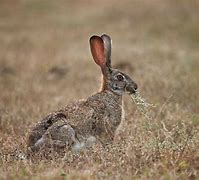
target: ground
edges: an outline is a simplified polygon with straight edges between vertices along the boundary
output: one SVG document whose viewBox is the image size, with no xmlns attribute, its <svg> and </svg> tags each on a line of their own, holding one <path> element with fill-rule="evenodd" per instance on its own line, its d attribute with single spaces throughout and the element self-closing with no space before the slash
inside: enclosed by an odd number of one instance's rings
<svg viewBox="0 0 199 180">
<path fill-rule="evenodd" d="M 199 2 L 195 0 L 149 0 L 131 0 L 115 1 L 111 0 L 91 1 L 87 0 L 83 1 L 62 0 L 58 1 L 36 0 L 0 0 L 0 7 L 0 179 L 85 179 L 191 179 L 197 179 L 199 168 L 199 69 Z M 96 146 L 76 154 L 69 152 L 62 158 L 56 157 L 49 159 L 24 159 L 26 138 L 30 128 L 40 119 L 50 112 L 59 108 L 74 100 L 85 98 L 98 91 L 100 87 L 101 74 L 100 70 L 93 61 L 90 53 L 88 39 L 94 34 L 99 35 L 103 33 L 109 34 L 113 40 L 113 52 L 112 56 L 113 66 L 130 75 L 138 85 L 140 94 L 149 102 L 157 106 L 150 109 L 151 119 L 145 117 L 138 109 L 129 96 L 124 96 L 125 118 L 119 132 L 115 143 L 106 147 Z"/>
</svg>

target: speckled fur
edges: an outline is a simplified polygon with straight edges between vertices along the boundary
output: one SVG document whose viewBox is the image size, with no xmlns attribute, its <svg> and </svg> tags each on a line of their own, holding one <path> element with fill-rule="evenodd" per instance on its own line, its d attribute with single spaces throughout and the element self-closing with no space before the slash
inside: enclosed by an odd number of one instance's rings
<svg viewBox="0 0 199 180">
<path fill-rule="evenodd" d="M 88 137 L 93 136 L 97 138 L 100 142 L 104 144 L 108 143 L 112 141 L 114 137 L 114 133 L 121 121 L 122 111 L 122 98 L 116 94 L 112 92 L 108 91 L 104 91 L 96 94 L 90 97 L 84 101 L 80 101 L 72 103 L 62 109 L 52 113 L 42 120 L 32 129 L 28 139 L 28 146 L 30 150 L 35 151 L 39 150 L 39 148 L 49 147 L 60 148 L 71 148 L 71 146 L 78 142 L 84 142 Z M 73 138 L 70 137 L 72 133 L 68 133 L 67 128 L 64 132 L 64 126 L 68 125 L 73 128 L 75 134 Z M 35 143 L 43 137 L 43 142 L 39 146 L 35 146 Z"/>
<path fill-rule="evenodd" d="M 74 151 L 78 151 L 85 147 L 93 146 L 91 145 L 98 142 L 104 144 L 104 145 L 113 141 L 116 130 L 120 124 L 122 119 L 122 94 L 126 89 L 127 84 L 131 90 L 135 84 L 128 76 L 121 72 L 117 70 L 111 69 L 110 55 L 111 53 L 111 41 L 109 36 L 104 35 L 100 37 L 94 35 L 91 39 L 91 51 L 93 56 L 96 63 L 101 67 L 103 75 L 102 90 L 99 92 L 91 96 L 86 100 L 74 102 L 57 111 L 51 113 L 33 127 L 29 134 L 27 143 L 28 151 L 29 153 L 36 152 L 50 148 L 56 151 L 70 149 Z M 121 75 L 125 76 L 124 82 L 114 79 L 117 73 Z M 105 60 L 104 58 L 103 53 L 105 53 Z M 118 83 L 120 86 L 117 87 Z M 92 45 L 92 40 L 94 42 Z M 113 84 L 116 82 L 117 84 Z M 131 88 L 129 84 L 132 86 Z"/>
</svg>

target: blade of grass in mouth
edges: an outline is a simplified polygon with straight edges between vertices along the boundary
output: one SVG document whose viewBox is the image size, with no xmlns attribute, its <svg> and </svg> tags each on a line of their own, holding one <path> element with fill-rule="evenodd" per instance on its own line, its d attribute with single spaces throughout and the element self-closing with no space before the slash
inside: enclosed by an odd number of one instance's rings
<svg viewBox="0 0 199 180">
<path fill-rule="evenodd" d="M 146 101 L 145 99 L 141 97 L 140 93 L 137 91 L 133 94 L 130 94 L 131 98 L 136 105 L 139 111 L 149 120 L 153 119 L 152 118 L 151 114 L 150 116 L 149 113 L 149 108 L 153 107 L 157 107 L 155 105 L 147 102 Z"/>
</svg>

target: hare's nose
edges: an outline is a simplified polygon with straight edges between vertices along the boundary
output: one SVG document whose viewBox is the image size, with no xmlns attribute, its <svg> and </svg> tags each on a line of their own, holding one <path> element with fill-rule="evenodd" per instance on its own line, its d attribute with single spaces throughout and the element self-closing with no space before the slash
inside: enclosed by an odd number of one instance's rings
<svg viewBox="0 0 199 180">
<path fill-rule="evenodd" d="M 136 93 L 137 88 L 137 84 L 133 83 L 129 84 L 126 86 L 126 91 L 130 92 L 130 94 L 135 93 Z"/>
<path fill-rule="evenodd" d="M 137 84 L 135 82 L 134 86 L 134 90 L 137 90 L 138 88 Z"/>
</svg>

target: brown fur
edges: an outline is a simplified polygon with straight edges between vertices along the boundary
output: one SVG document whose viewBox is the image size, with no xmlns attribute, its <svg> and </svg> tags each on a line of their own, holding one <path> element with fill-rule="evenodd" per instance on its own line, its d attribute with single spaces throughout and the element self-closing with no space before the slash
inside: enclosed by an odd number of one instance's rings
<svg viewBox="0 0 199 180">
<path fill-rule="evenodd" d="M 117 70 L 111 69 L 111 40 L 109 36 L 105 35 L 101 37 L 95 36 L 91 37 L 91 50 L 93 57 L 95 61 L 101 68 L 103 76 L 102 91 L 90 96 L 87 100 L 79 101 L 75 102 L 68 105 L 61 109 L 50 114 L 38 123 L 33 128 L 30 132 L 27 143 L 28 152 L 37 152 L 43 149 L 52 148 L 57 151 L 64 149 L 80 150 L 81 148 L 91 146 L 93 143 L 98 142 L 105 144 L 109 143 L 113 141 L 116 129 L 120 125 L 122 117 L 122 96 L 121 92 L 126 91 L 126 86 L 130 85 L 133 89 L 138 86 L 126 75 Z M 123 75 L 125 79 L 124 82 L 118 81 L 114 79 L 118 74 Z M 118 87 L 115 88 L 116 84 Z"/>
</svg>

